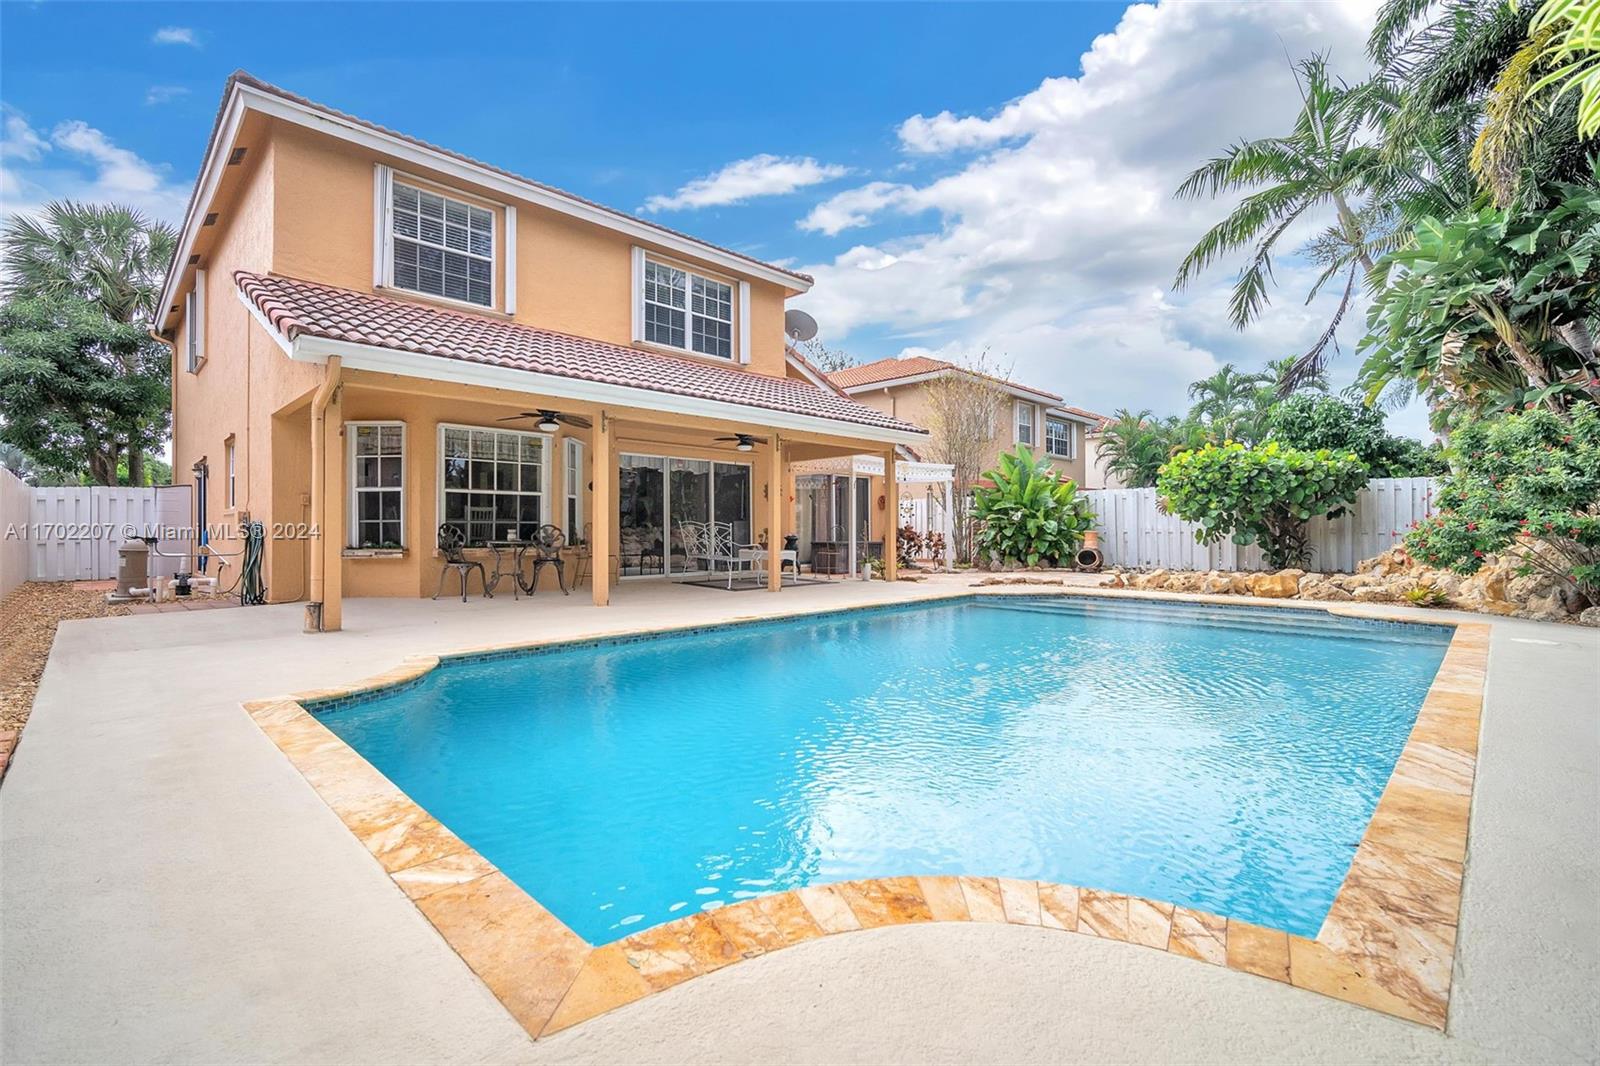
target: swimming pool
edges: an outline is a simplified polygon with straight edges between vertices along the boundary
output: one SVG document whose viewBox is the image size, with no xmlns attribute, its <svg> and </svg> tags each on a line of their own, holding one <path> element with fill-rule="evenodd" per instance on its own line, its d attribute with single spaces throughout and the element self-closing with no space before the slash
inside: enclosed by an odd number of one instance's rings
<svg viewBox="0 0 1600 1066">
<path fill-rule="evenodd" d="M 906 874 L 982 874 L 1079 884 L 1159 899 L 1313 937 L 1336 893 L 1449 642 L 1448 628 L 1340 619 L 1311 611 L 1061 599 L 999 598 L 860 612 L 449 663 L 410 686 L 322 710 L 318 718 L 415 800 L 587 940 L 599 944 L 697 910 L 806 884 Z"/>
</svg>

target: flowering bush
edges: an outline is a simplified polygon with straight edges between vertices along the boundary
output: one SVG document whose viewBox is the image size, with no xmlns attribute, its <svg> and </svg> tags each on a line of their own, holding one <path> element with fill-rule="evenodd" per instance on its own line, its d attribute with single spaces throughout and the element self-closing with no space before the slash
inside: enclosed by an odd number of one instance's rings
<svg viewBox="0 0 1600 1066">
<path fill-rule="evenodd" d="M 1162 467 L 1156 486 L 1164 508 L 1184 520 L 1199 523 L 1196 540 L 1210 544 L 1230 535 L 1236 545 L 1260 544 L 1271 566 L 1280 568 L 1308 561 L 1306 522 L 1315 515 L 1337 515 L 1366 483 L 1369 469 L 1352 453 L 1336 454 L 1325 450 L 1303 451 L 1282 447 L 1276 440 L 1251 448 L 1232 441 L 1178 454 Z"/>
<path fill-rule="evenodd" d="M 1430 565 L 1468 574 L 1478 571 L 1489 554 L 1511 554 L 1521 561 L 1523 573 L 1544 572 L 1590 604 L 1600 603 L 1600 410 L 1593 402 L 1575 405 L 1566 418 L 1543 408 L 1469 423 L 1455 433 L 1450 450 L 1455 469 L 1444 480 L 1437 497 L 1440 511 L 1414 528 L 1406 538 L 1412 556 Z"/>
<path fill-rule="evenodd" d="M 1093 527 L 1094 517 L 1087 500 L 1079 494 L 1075 480 L 1062 480 L 1047 459 L 1037 458 L 1020 443 L 1014 452 L 1000 454 L 998 467 L 983 475 L 994 487 L 979 485 L 974 488 L 974 518 L 979 522 L 974 542 L 981 555 L 1003 561 L 1014 560 L 1030 566 L 1057 563 L 1077 551 L 1085 532 Z"/>
</svg>

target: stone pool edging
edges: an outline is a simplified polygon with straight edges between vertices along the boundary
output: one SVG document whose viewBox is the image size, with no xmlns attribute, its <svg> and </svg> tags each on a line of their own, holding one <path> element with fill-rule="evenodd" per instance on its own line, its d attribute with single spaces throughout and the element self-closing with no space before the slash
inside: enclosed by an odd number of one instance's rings
<svg viewBox="0 0 1600 1066">
<path fill-rule="evenodd" d="M 1486 623 L 1416 620 L 1455 628 L 1452 640 L 1327 918 L 1314 940 L 1162 902 L 1079 886 L 993 877 L 892 877 L 813 886 L 750 899 L 652 927 L 596 949 L 419 806 L 305 708 L 414 683 L 445 661 L 548 648 L 971 598 L 972 590 L 954 590 L 906 602 L 748 616 L 724 622 L 601 633 L 571 640 L 497 644 L 405 659 L 399 667 L 354 684 L 247 702 L 243 708 L 451 947 L 531 1036 L 537 1039 L 723 966 L 824 936 L 885 926 L 940 921 L 978 921 L 1040 927 L 1137 944 L 1293 985 L 1441 1030 L 1446 1026 L 1490 629 Z M 1269 606 L 1388 621 L 1393 616 L 1347 604 L 1313 605 L 1247 598 L 1086 589 L 1040 590 L 982 590 L 979 595 L 1072 595 Z"/>
</svg>

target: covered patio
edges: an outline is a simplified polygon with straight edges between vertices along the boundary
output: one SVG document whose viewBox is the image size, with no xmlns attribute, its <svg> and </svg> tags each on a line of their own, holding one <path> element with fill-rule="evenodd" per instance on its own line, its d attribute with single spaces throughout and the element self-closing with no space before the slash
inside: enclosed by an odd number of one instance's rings
<svg viewBox="0 0 1600 1066">
<path fill-rule="evenodd" d="M 760 372 L 721 360 L 616 345 L 284 278 L 239 274 L 240 299 L 293 362 L 316 374 L 318 382 L 273 411 L 270 430 L 272 518 L 303 519 L 309 535 L 300 539 L 272 538 L 266 548 L 266 569 L 273 602 L 305 600 L 308 632 L 339 630 L 345 597 L 429 597 L 464 580 L 474 594 L 517 548 L 538 539 L 560 554 L 536 589 L 587 584 L 590 603 L 605 607 L 617 589 L 637 578 L 693 579 L 726 563 L 761 572 L 770 591 L 783 589 L 783 566 L 768 564 L 797 533 L 795 468 L 819 462 L 861 463 L 877 481 L 885 578 L 896 577 L 895 541 L 903 450 L 926 444 L 927 432 L 806 380 Z M 696 529 L 720 534 L 715 550 L 696 549 Z"/>
</svg>

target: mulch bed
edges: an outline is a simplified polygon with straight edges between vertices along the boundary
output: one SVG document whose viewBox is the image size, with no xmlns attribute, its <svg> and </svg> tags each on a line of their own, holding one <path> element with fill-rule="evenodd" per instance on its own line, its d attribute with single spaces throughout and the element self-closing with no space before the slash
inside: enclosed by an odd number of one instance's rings
<svg viewBox="0 0 1600 1066">
<path fill-rule="evenodd" d="M 68 582 L 23 583 L 0 603 L 0 734 L 21 729 L 31 711 L 35 694 L 53 642 L 57 625 L 60 621 L 127 614 L 127 606 L 107 604 L 104 588 L 79 588 Z"/>
</svg>

